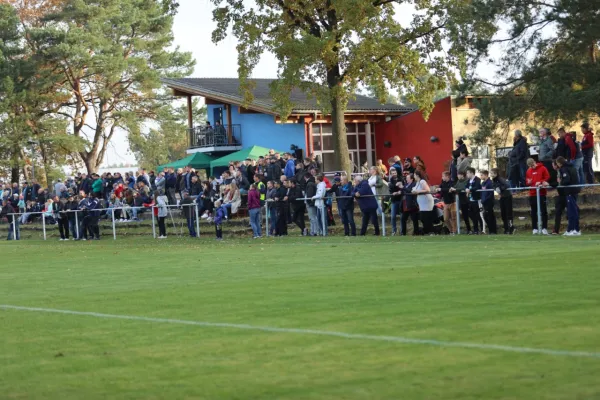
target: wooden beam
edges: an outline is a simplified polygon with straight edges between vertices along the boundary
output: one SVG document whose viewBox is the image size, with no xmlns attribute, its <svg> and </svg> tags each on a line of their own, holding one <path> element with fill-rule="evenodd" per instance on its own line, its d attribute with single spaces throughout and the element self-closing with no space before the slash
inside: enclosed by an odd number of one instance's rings
<svg viewBox="0 0 600 400">
<path fill-rule="evenodd" d="M 232 136 L 232 127 L 231 104 L 225 104 L 225 108 L 227 113 L 227 130 L 228 140 L 228 144 L 232 144 L 233 143 Z"/>
<path fill-rule="evenodd" d="M 177 89 L 173 89 L 173 95 L 179 97 L 185 97 L 190 96 L 190 94 Z"/>
<path fill-rule="evenodd" d="M 240 106 L 238 109 L 239 114 L 260 114 L 261 112 L 253 110 L 248 109 Z"/>
<path fill-rule="evenodd" d="M 193 128 L 193 124 L 192 101 L 192 97 L 191 95 L 187 95 L 187 99 L 188 117 L 188 128 L 191 129 Z"/>
<path fill-rule="evenodd" d="M 205 98 L 205 104 L 210 105 L 222 105 L 223 103 L 222 101 L 216 100 L 209 98 Z"/>
</svg>

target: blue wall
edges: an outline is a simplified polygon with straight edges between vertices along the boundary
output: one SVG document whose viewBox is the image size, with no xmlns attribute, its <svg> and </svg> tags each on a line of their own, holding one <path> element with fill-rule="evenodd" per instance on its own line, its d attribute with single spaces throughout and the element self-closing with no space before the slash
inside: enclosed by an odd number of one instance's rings
<svg viewBox="0 0 600 400">
<path fill-rule="evenodd" d="M 293 124 L 279 124 L 275 123 L 274 116 L 265 114 L 239 114 L 237 106 L 232 105 L 232 125 L 241 125 L 242 139 L 242 144 L 244 148 L 255 145 L 275 149 L 279 151 L 289 151 L 292 143 L 305 151 L 305 132 L 303 123 Z M 208 105 L 208 119 L 214 127 L 214 108 L 223 107 L 223 124 L 227 124 L 227 117 L 224 106 L 216 105 Z"/>
</svg>

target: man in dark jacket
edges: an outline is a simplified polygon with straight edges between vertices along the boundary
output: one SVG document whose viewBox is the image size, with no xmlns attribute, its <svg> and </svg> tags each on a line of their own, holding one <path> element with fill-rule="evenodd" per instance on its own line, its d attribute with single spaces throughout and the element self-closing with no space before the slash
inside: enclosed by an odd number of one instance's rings
<svg viewBox="0 0 600 400">
<path fill-rule="evenodd" d="M 402 211 L 401 209 L 402 205 L 402 192 L 400 187 L 402 184 L 401 174 L 399 175 L 396 168 L 392 165 L 389 171 L 389 181 L 388 188 L 391 195 L 391 215 L 392 235 L 396 235 L 397 231 L 397 224 L 396 219 L 398 215 L 401 215 Z"/>
<path fill-rule="evenodd" d="M 577 170 L 572 164 L 568 162 L 562 157 L 558 157 L 556 163 L 559 168 L 558 178 L 560 186 L 565 186 L 564 191 L 567 197 L 567 210 L 568 226 L 567 231 L 563 236 L 581 236 L 579 224 L 579 208 L 577 204 L 577 199 L 580 188 L 578 187 L 569 187 L 580 184 Z"/>
<path fill-rule="evenodd" d="M 515 230 L 513 224 L 513 202 L 512 193 L 510 190 L 510 185 L 506 179 L 500 177 L 498 168 L 492 168 L 490 176 L 492 180 L 494 190 L 500 195 L 500 200 L 499 200 L 501 212 L 501 217 L 503 221 L 504 234 L 513 234 Z"/>
<path fill-rule="evenodd" d="M 557 142 L 555 153 L 555 158 L 562 157 L 566 159 L 564 160 L 569 160 L 573 159 L 576 155 L 576 147 L 573 141 L 571 136 L 567 134 L 566 130 L 564 128 L 560 128 L 558 131 L 559 138 Z"/>
<path fill-rule="evenodd" d="M 4 199 L 2 202 L 2 208 L 0 211 L 0 219 L 5 219 L 9 223 L 8 228 L 8 233 L 7 240 L 20 240 L 19 224 L 19 220 L 18 216 L 14 216 L 9 214 L 15 214 L 19 211 L 16 211 L 8 200 Z M 16 239 L 14 235 L 15 230 L 16 232 Z M 13 223 L 15 224 L 13 227 Z"/>
<path fill-rule="evenodd" d="M 271 158 L 270 163 L 267 168 L 266 173 L 266 178 L 269 180 L 276 181 L 280 181 L 280 178 L 282 174 L 282 170 L 280 164 L 277 160 L 276 158 Z"/>
<path fill-rule="evenodd" d="M 349 182 L 347 175 L 340 176 L 340 182 L 335 184 L 335 192 L 338 208 L 340 211 L 341 217 L 344 227 L 345 236 L 356 236 L 356 226 L 354 220 L 354 206 L 353 187 L 351 182 Z"/>
<path fill-rule="evenodd" d="M 469 202 L 469 216 L 473 225 L 473 231 L 468 233 L 476 235 L 483 231 L 483 222 L 481 216 L 481 207 L 480 203 L 481 199 L 481 192 L 478 191 L 482 189 L 480 178 L 476 176 L 476 172 L 475 169 L 471 167 L 467 169 L 467 178 L 468 182 L 466 192 Z"/>
<path fill-rule="evenodd" d="M 203 189 L 201 184 L 199 181 L 197 176 L 193 176 L 191 182 L 190 192 L 189 193 L 192 198 L 195 199 L 202 194 Z"/>
<path fill-rule="evenodd" d="M 176 189 L 177 177 L 172 167 L 169 169 L 165 169 L 165 184 L 166 194 L 170 205 L 175 205 L 177 201 L 175 193 L 176 193 Z"/>
<path fill-rule="evenodd" d="M 367 229 L 370 220 L 374 226 L 376 236 L 380 235 L 378 216 L 377 217 L 378 203 L 374 196 L 367 180 L 363 180 L 361 176 L 355 176 L 355 186 L 353 190 L 353 194 L 357 200 L 362 213 L 362 217 L 361 236 L 365 236 Z"/>
<path fill-rule="evenodd" d="M 581 125 L 581 130 L 584 135 L 581 144 L 581 150 L 583 154 L 583 169 L 587 184 L 593 184 L 594 182 L 593 160 L 594 152 L 594 134 L 588 122 Z"/>
<path fill-rule="evenodd" d="M 527 166 L 526 161 L 529 156 L 529 151 L 527 141 L 520 130 L 515 130 L 513 148 L 509 155 L 509 167 L 510 171 L 509 175 L 511 183 L 514 187 L 525 187 L 525 174 L 527 170 Z"/>
<path fill-rule="evenodd" d="M 481 184 L 483 190 L 490 190 L 481 192 L 481 201 L 483 209 L 484 217 L 488 229 L 488 233 L 493 235 L 497 234 L 497 229 L 496 218 L 494 212 L 494 186 L 492 181 L 489 176 L 489 172 L 487 170 L 483 170 L 480 174 L 482 183 Z"/>
<path fill-rule="evenodd" d="M 305 224 L 305 215 L 306 205 L 303 200 L 298 200 L 304 197 L 303 193 L 297 181 L 294 178 L 289 181 L 290 188 L 288 196 L 289 203 L 293 214 L 292 219 L 295 224 L 300 228 L 303 236 L 306 236 L 308 232 L 307 232 Z"/>
<path fill-rule="evenodd" d="M 183 214 L 186 219 L 189 233 L 190 237 L 197 237 L 196 228 L 196 211 L 194 205 L 194 200 L 187 191 L 183 191 L 183 198 L 181 202 L 182 210 Z"/>
</svg>

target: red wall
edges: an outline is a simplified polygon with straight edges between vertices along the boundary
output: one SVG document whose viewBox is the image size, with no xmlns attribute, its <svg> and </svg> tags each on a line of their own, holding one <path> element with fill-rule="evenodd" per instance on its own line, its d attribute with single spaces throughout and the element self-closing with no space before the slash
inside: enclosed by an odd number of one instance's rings
<svg viewBox="0 0 600 400">
<path fill-rule="evenodd" d="M 425 162 L 427 173 L 432 184 L 438 184 L 441 180 L 441 173 L 445 170 L 444 166 L 451 158 L 451 152 L 454 147 L 452 131 L 451 99 L 448 97 L 435 103 L 435 106 L 427 122 L 420 111 L 415 111 L 385 123 L 379 123 L 375 125 L 376 143 L 376 154 L 378 159 L 382 159 L 386 166 L 388 158 L 398 155 L 403 158 L 418 156 Z M 434 135 L 440 140 L 434 143 L 429 139 Z M 392 144 L 389 148 L 383 147 L 386 140 Z"/>
</svg>

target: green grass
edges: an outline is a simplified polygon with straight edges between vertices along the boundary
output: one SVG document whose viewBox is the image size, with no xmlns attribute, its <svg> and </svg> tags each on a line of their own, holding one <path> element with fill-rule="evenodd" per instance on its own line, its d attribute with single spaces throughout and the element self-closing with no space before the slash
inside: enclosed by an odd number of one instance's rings
<svg viewBox="0 0 600 400">
<path fill-rule="evenodd" d="M 145 238 L 85 242 L 29 241 L 0 243 L 0 304 L 125 315 L 329 331 L 600 353 L 600 275 L 598 257 L 600 237 L 590 235 L 579 238 L 490 237 L 281 239 L 256 241 L 241 239 L 216 243 L 212 240 L 170 239 L 160 242 Z M 0 309 L 0 399 L 507 399 L 600 399 L 600 358 L 551 355 L 388 342 L 281 332 L 268 332 Z"/>
</svg>

